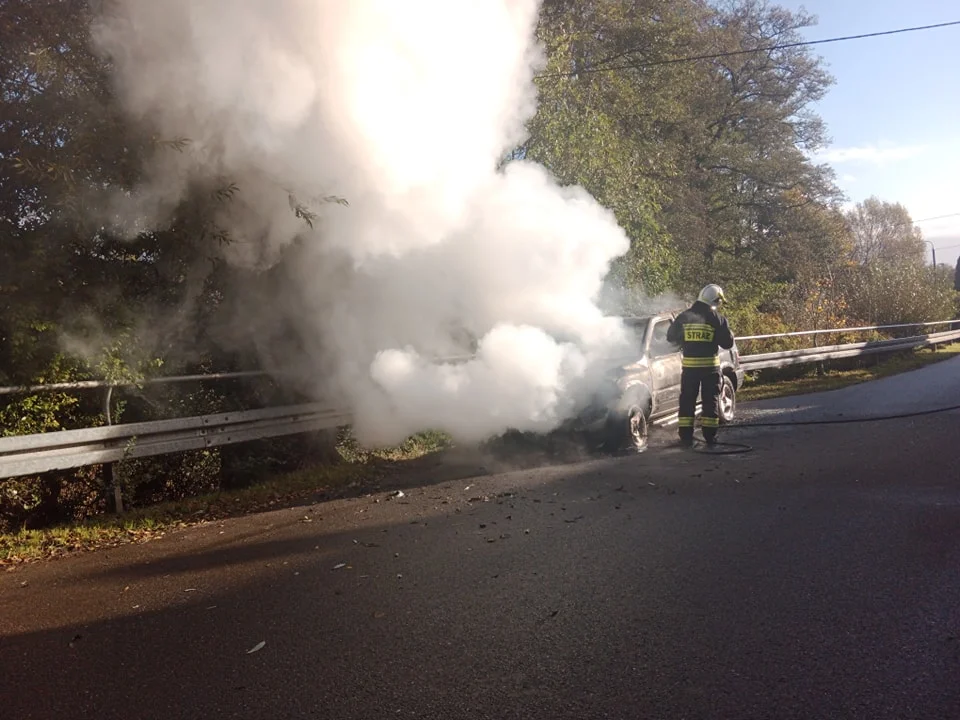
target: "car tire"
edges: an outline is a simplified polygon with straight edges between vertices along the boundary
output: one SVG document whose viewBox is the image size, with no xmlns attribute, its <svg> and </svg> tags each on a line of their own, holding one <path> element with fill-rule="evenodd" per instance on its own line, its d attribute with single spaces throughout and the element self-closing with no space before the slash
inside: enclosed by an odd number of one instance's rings
<svg viewBox="0 0 960 720">
<path fill-rule="evenodd" d="M 736 392 L 735 387 L 731 379 L 726 375 L 722 375 L 719 397 L 718 398 L 718 410 L 719 420 L 721 424 L 729 424 L 735 419 L 736 405 Z"/>
<path fill-rule="evenodd" d="M 610 452 L 642 452 L 647 449 L 649 438 L 649 427 L 645 408 L 639 404 L 630 404 L 624 411 L 608 417 L 605 430 L 605 448 Z"/>
</svg>

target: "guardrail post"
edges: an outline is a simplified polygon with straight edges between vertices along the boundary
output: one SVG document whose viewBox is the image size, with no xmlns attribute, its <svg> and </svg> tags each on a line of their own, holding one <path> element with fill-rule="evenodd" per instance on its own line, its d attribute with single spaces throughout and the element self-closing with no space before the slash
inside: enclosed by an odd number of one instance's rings
<svg viewBox="0 0 960 720">
<path fill-rule="evenodd" d="M 815 374 L 822 377 L 825 373 L 825 361 L 820 361 L 815 364 Z M 813 335 L 813 343 L 815 348 L 820 346 L 820 336 L 818 332 Z M 819 328 L 815 326 L 814 330 L 819 330 Z"/>
<path fill-rule="evenodd" d="M 117 514 L 122 514 L 124 510 L 121 487 L 115 483 L 114 470 L 114 462 L 103 463 L 103 475 L 106 493 L 109 497 L 112 489 L 114 509 Z M 112 425 L 111 403 L 114 386 L 111 385 L 107 388 L 104 401 L 104 413 L 107 426 Z"/>
</svg>

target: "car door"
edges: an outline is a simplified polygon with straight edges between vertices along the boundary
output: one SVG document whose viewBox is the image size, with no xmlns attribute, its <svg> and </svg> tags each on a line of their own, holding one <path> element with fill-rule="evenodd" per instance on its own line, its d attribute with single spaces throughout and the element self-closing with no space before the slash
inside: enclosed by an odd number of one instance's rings
<svg viewBox="0 0 960 720">
<path fill-rule="evenodd" d="M 667 340 L 667 332 L 673 318 L 664 318 L 654 321 L 651 333 L 648 354 L 654 385 L 655 411 L 657 415 L 676 410 L 679 404 L 680 382 L 682 367 L 680 348 Z"/>
</svg>

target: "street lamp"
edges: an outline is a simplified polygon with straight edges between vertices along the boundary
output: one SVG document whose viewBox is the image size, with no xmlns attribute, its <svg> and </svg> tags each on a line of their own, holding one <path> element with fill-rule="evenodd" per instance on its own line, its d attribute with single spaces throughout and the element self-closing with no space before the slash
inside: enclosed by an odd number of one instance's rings
<svg viewBox="0 0 960 720">
<path fill-rule="evenodd" d="M 935 269 L 937 264 L 936 257 L 936 249 L 932 241 L 926 239 L 922 242 L 930 244 L 932 253 L 933 265 Z"/>
</svg>

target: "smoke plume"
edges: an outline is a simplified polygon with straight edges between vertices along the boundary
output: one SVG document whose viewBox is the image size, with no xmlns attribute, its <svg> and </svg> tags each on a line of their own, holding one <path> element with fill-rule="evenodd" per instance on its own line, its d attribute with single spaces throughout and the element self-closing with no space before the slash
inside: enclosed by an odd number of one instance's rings
<svg viewBox="0 0 960 720">
<path fill-rule="evenodd" d="M 284 291 L 296 298 L 257 298 L 264 310 L 274 305 L 287 309 L 302 334 L 315 339 L 316 391 L 351 404 L 358 438 L 369 444 L 389 444 L 425 428 L 443 429 L 463 440 L 479 440 L 509 429 L 547 431 L 573 413 L 589 387 L 591 372 L 625 341 L 620 321 L 604 316 L 596 304 L 610 261 L 628 249 L 628 241 L 612 215 L 580 188 L 559 186 L 541 166 L 525 161 L 502 161 L 524 138 L 524 126 L 537 107 L 533 76 L 543 61 L 535 40 L 538 0 L 233 0 L 115 0 L 93 28 L 95 44 L 112 60 L 119 96 L 132 117 L 150 123 L 161 136 L 190 138 L 189 153 L 160 152 L 140 188 L 119 198 L 112 212 L 128 216 L 128 227 L 161 226 L 197 179 L 230 178 L 240 190 L 219 219 L 235 240 L 226 250 L 232 263 L 265 268 L 295 245 L 298 259 Z M 316 215 L 311 227 L 293 212 L 298 203 Z M 474 357 L 456 364 L 436 361 L 436 357 L 468 353 Z"/>
</svg>

